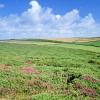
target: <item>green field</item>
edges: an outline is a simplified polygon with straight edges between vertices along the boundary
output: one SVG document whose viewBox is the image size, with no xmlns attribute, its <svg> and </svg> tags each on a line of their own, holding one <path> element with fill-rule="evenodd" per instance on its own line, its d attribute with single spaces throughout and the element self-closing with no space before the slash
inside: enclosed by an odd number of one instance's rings
<svg viewBox="0 0 100 100">
<path fill-rule="evenodd" d="M 75 43 L 77 44 L 86 45 L 87 46 L 91 46 L 100 47 L 100 41 L 93 41 L 95 42 L 91 42 L 79 43 Z"/>
<path fill-rule="evenodd" d="M 100 96 L 100 41 L 83 43 L 66 43 L 53 41 L 39 40 L 14 40 L 12 41 L 4 41 L 0 42 L 0 100 L 99 100 Z"/>
</svg>

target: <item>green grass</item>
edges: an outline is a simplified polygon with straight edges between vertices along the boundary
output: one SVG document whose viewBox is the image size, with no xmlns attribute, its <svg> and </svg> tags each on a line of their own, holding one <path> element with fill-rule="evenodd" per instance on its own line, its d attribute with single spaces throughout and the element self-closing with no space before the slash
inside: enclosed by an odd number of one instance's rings
<svg viewBox="0 0 100 100">
<path fill-rule="evenodd" d="M 62 43 L 53 45 L 51 44 L 47 44 L 43 41 L 44 45 L 40 45 L 40 40 L 38 44 L 37 42 L 27 40 L 29 41 L 27 42 L 34 42 L 33 44 L 7 43 L 0 43 L 0 99 L 4 98 L 8 100 L 28 100 L 32 99 L 33 100 L 85 100 L 94 99 L 99 100 L 100 92 L 100 63 L 100 48 L 98 47 L 82 45 L 74 44 L 68 44 Z M 27 67 L 32 68 L 40 73 L 34 73 L 30 74 L 24 73 L 22 69 Z M 89 75 L 89 79 L 85 79 L 83 78 Z M 76 87 L 77 83 L 81 85 L 81 87 Z M 85 89 L 88 88 L 87 90 Z"/>
<path fill-rule="evenodd" d="M 78 50 L 76 49 L 84 50 L 92 52 L 95 52 L 100 53 L 100 47 L 97 47 L 89 45 L 80 44 L 68 43 L 64 43 L 60 44 L 56 44 L 56 46 L 68 48 L 74 49 Z"/>
<path fill-rule="evenodd" d="M 78 44 L 89 46 L 100 47 L 100 41 L 92 41 L 94 42 L 90 42 L 80 43 L 75 43 Z"/>
</svg>

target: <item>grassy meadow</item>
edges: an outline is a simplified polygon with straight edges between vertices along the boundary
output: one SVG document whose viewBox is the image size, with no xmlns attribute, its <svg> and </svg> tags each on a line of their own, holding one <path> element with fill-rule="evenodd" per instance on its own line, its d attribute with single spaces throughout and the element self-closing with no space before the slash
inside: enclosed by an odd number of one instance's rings
<svg viewBox="0 0 100 100">
<path fill-rule="evenodd" d="M 100 96 L 100 41 L 82 42 L 70 42 L 72 43 L 63 42 L 52 40 L 10 40 L 6 41 L 1 41 L 0 44 L 0 100 L 99 100 Z"/>
</svg>

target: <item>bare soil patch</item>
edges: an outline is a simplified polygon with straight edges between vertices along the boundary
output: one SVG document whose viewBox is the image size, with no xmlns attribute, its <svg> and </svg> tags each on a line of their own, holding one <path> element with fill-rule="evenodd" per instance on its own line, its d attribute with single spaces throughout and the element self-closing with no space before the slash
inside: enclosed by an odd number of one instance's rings
<svg viewBox="0 0 100 100">
<path fill-rule="evenodd" d="M 5 71 L 6 72 L 10 71 L 11 67 L 6 65 L 2 65 L 4 64 L 0 65 L 0 71 Z"/>
<path fill-rule="evenodd" d="M 44 91 L 49 91 L 53 89 L 53 87 L 50 83 L 46 82 L 44 82 L 39 78 L 38 77 L 31 80 L 28 80 L 27 83 L 28 86 L 32 87 L 36 87 L 40 88 L 41 91 L 46 90 Z M 35 91 L 36 91 L 36 90 L 35 89 Z"/>
<path fill-rule="evenodd" d="M 27 64 L 32 64 L 34 63 L 30 60 L 26 61 Z"/>
<path fill-rule="evenodd" d="M 0 95 L 12 94 L 16 94 L 16 90 L 15 89 L 5 88 L 0 88 Z"/>
</svg>

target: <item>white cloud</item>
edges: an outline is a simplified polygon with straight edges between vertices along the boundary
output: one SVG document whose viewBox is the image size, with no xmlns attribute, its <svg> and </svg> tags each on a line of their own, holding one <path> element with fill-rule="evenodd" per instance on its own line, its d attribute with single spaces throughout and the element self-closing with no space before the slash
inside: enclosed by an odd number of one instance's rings
<svg viewBox="0 0 100 100">
<path fill-rule="evenodd" d="M 30 2 L 31 8 L 24 12 L 19 16 L 17 15 L 11 15 L 4 17 L 0 17 L 0 38 L 40 38 L 57 37 L 65 37 L 84 36 L 99 36 L 100 28 L 99 30 L 100 25 L 96 23 L 95 19 L 93 18 L 92 14 L 88 14 L 88 15 L 82 18 L 80 15 L 78 10 L 77 9 L 73 9 L 72 11 L 65 13 L 67 14 L 62 15 L 58 14 L 54 14 L 53 9 L 49 8 L 45 8 L 41 7 L 39 3 L 37 1 L 33 0 Z"/>
<path fill-rule="evenodd" d="M 4 4 L 0 4 L 0 8 L 4 8 L 6 6 Z"/>
</svg>

